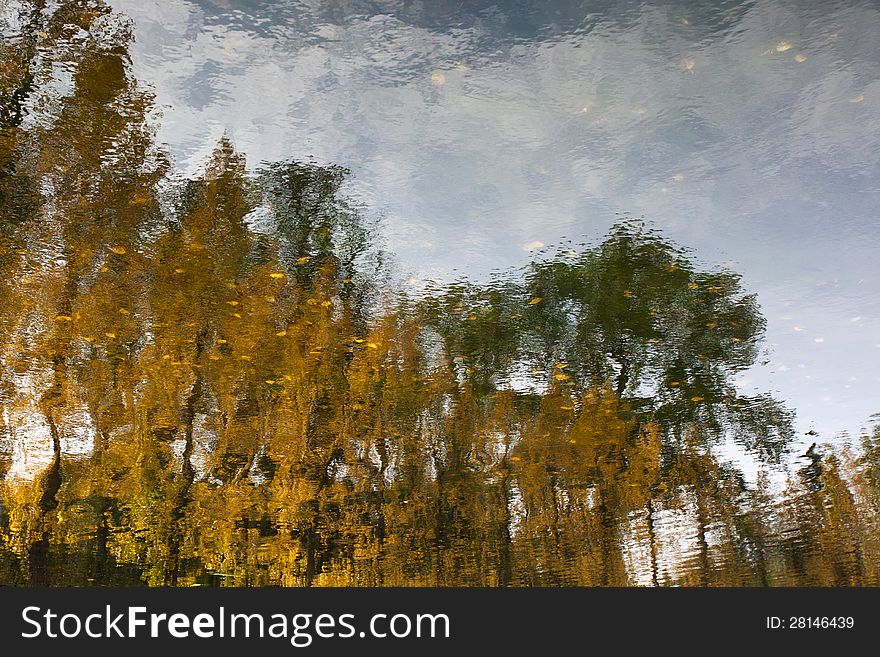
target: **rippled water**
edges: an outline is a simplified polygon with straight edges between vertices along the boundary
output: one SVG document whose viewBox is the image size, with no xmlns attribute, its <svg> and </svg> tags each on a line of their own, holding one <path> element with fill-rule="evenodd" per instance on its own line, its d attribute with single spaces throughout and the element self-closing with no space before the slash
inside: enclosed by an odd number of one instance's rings
<svg viewBox="0 0 880 657">
<path fill-rule="evenodd" d="M 551 2 L 32 2 L 10 0 L 0 7 L 0 444 L 0 584 L 432 585 L 852 585 L 880 583 L 880 434 L 877 428 L 878 332 L 878 11 L 874 3 L 690 2 L 664 4 Z"/>
</svg>

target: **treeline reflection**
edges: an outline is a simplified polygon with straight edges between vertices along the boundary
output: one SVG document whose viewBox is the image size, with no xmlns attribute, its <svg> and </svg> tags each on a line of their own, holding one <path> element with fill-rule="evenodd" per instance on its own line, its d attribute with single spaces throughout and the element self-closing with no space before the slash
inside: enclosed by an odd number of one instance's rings
<svg viewBox="0 0 880 657">
<path fill-rule="evenodd" d="M 850 448 L 812 447 L 791 468 L 784 457 L 793 438 L 792 413 L 770 395 L 742 396 L 733 384 L 734 375 L 754 363 L 765 323 L 756 300 L 731 271 L 702 269 L 690 255 L 639 223 L 622 219 L 600 243 L 558 252 L 484 284 L 461 281 L 406 295 L 387 283 L 373 232 L 338 193 L 347 171 L 294 160 L 249 170 L 229 141 L 222 140 L 199 178 L 177 181 L 150 131 L 151 102 L 128 73 L 125 26 L 99 2 L 62 2 L 51 12 L 36 1 L 2 43 L 0 82 L 0 474 L 4 478 L 0 514 L 0 583 L 19 585 L 469 585 L 509 586 L 628 585 L 859 585 L 880 583 L 880 430 Z M 729 454 L 736 449 L 759 463 L 757 482 L 750 484 Z"/>
</svg>

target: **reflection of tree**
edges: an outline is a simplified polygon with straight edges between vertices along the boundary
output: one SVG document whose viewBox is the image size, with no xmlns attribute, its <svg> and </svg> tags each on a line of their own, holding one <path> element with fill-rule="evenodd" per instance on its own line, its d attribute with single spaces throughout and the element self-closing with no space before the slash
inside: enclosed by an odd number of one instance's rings
<svg viewBox="0 0 880 657">
<path fill-rule="evenodd" d="M 769 396 L 748 398 L 736 395 L 730 377 L 754 363 L 764 322 L 754 297 L 742 293 L 739 276 L 728 271 L 701 272 L 674 246 L 634 223 L 621 223 L 598 247 L 564 254 L 532 266 L 523 285 L 508 280 L 483 288 L 459 284 L 426 302 L 422 321 L 436 330 L 450 358 L 458 354 L 474 384 L 485 390 L 524 358 L 574 385 L 602 387 L 610 384 L 618 397 L 631 399 L 637 410 L 646 411 L 670 430 L 679 433 L 687 423 L 697 422 L 720 431 L 724 426 L 735 425 L 737 437 L 750 449 L 777 455 L 790 437 L 788 413 Z"/>
<path fill-rule="evenodd" d="M 682 251 L 636 224 L 620 223 L 601 244 L 534 264 L 523 278 L 504 276 L 483 285 L 459 281 L 417 298 L 383 298 L 366 268 L 373 247 L 359 214 L 339 197 L 345 171 L 301 162 L 277 163 L 251 173 L 228 140 L 221 140 L 200 178 L 179 183 L 166 177 L 167 163 L 150 142 L 149 101 L 127 74 L 124 36 L 100 4 L 69 3 L 29 23 L 3 79 L 3 179 L 0 308 L 0 445 L 27 444 L 28 462 L 2 447 L 3 499 L 0 508 L 0 582 L 26 584 L 540 585 L 877 583 L 878 516 L 877 436 L 867 437 L 858 452 L 811 452 L 809 466 L 792 474 L 787 493 L 772 491 L 765 477 L 754 487 L 713 449 L 720 436 L 730 435 L 761 459 L 771 463 L 790 439 L 789 414 L 770 396 L 747 398 L 734 393 L 730 377 L 753 362 L 764 319 L 734 273 L 701 271 Z M 45 80 L 43 57 L 61 57 L 74 73 L 71 91 L 38 122 L 21 120 Z M 33 48 L 34 40 L 55 40 L 56 48 Z M 74 24 L 92 36 L 65 37 Z M 670 558 L 673 543 L 688 549 Z"/>
</svg>

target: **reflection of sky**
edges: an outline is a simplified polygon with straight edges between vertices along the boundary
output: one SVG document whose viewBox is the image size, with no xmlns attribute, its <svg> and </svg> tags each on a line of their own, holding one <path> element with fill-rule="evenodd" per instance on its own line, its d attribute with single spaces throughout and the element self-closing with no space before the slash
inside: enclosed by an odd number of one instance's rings
<svg viewBox="0 0 880 657">
<path fill-rule="evenodd" d="M 678 243 L 691 247 L 703 260 L 742 272 L 747 289 L 757 292 L 768 320 L 768 356 L 740 381 L 744 392 L 772 389 L 798 407 L 802 425 L 825 432 L 856 431 L 880 406 L 880 276 L 878 240 L 880 108 L 880 8 L 870 2 L 804 3 L 781 1 L 664 4 L 663 8 L 621 1 L 583 18 L 573 2 L 390 2 L 110 0 L 135 20 L 134 72 L 153 86 L 164 115 L 159 135 L 185 170 L 195 169 L 225 130 L 252 161 L 310 157 L 352 168 L 351 195 L 385 220 L 387 242 L 403 269 L 419 277 L 482 276 L 491 269 L 522 265 L 537 246 L 599 238 L 620 212 L 646 216 Z"/>
</svg>

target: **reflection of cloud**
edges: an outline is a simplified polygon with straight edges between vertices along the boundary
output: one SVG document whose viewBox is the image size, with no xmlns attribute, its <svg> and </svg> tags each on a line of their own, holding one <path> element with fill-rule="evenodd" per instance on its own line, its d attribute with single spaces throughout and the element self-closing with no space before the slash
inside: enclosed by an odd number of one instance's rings
<svg viewBox="0 0 880 657">
<path fill-rule="evenodd" d="M 51 463 L 53 452 L 51 429 L 38 408 L 17 409 L 11 412 L 5 406 L 4 411 L 4 421 L 11 435 L 12 453 L 11 465 L 5 477 L 12 482 L 32 480 Z"/>
<path fill-rule="evenodd" d="M 447 275 L 454 267 L 478 277 L 497 267 L 522 264 L 524 243 L 598 237 L 614 220 L 615 210 L 647 215 L 675 239 L 711 261 L 733 260 L 771 318 L 788 303 L 812 307 L 811 331 L 826 330 L 834 313 L 880 319 L 875 268 L 877 236 L 864 230 L 875 220 L 877 154 L 880 150 L 878 59 L 873 28 L 880 16 L 874 4 L 855 2 L 838 11 L 761 1 L 725 17 L 688 11 L 688 25 L 681 24 L 681 13 L 641 4 L 637 10 L 610 7 L 585 23 L 567 3 L 549 3 L 546 16 L 537 9 L 516 29 L 498 6 L 461 18 L 453 28 L 442 9 L 426 5 L 420 10 L 380 2 L 381 11 L 326 11 L 323 3 L 275 3 L 225 12 L 181 0 L 111 2 L 135 18 L 134 71 L 152 84 L 165 115 L 158 136 L 170 144 L 182 169 L 196 169 L 225 131 L 252 161 L 310 157 L 353 168 L 351 188 L 361 202 L 384 218 L 387 247 L 397 254 L 403 268 L 420 276 Z M 877 369 L 863 354 L 872 344 L 863 332 L 831 359 L 810 364 L 833 371 Z M 778 358 L 800 358 L 788 328 L 769 326 Z M 426 261 L 425 239 L 438 246 Z M 564 9 L 564 20 L 551 17 L 553 7 Z M 840 275 L 838 288 L 824 283 Z"/>
<path fill-rule="evenodd" d="M 11 466 L 6 476 L 11 481 L 31 481 L 52 462 L 53 452 L 52 430 L 43 412 L 35 401 L 39 396 L 35 391 L 41 389 L 28 386 L 21 391 L 17 401 L 3 405 L 3 424 L 9 433 L 9 442 L 11 446 Z M 93 449 L 96 432 L 93 419 L 86 408 L 74 406 L 59 414 L 56 420 L 62 454 L 74 457 L 89 454 Z"/>
<path fill-rule="evenodd" d="M 288 14 L 268 16 L 238 12 L 225 23 L 182 1 L 148 5 L 119 0 L 114 4 L 136 16 L 141 36 L 134 49 L 135 69 L 155 85 L 160 103 L 170 105 L 161 136 L 172 144 L 185 168 L 194 166 L 224 127 L 253 160 L 311 155 L 352 166 L 363 177 L 390 220 L 431 225 L 456 223 L 475 239 L 493 228 L 487 214 L 505 217 L 512 240 L 537 221 L 555 238 L 567 227 L 594 232 L 590 227 L 573 225 L 588 209 L 617 208 L 645 210 L 658 219 L 685 212 L 707 218 L 721 212 L 710 196 L 736 195 L 738 210 L 766 207 L 768 194 L 787 196 L 801 184 L 801 162 L 836 171 L 871 164 L 880 133 L 867 115 L 841 120 L 838 99 L 849 89 L 866 87 L 857 70 L 834 65 L 843 44 L 824 41 L 824 23 L 851 23 L 847 45 L 856 52 L 865 51 L 858 25 L 871 22 L 869 6 L 842 16 L 818 17 L 811 30 L 796 41 L 827 63 L 808 73 L 767 52 L 798 15 L 767 2 L 739 15 L 735 37 L 713 32 L 696 49 L 710 71 L 701 77 L 679 75 L 674 52 L 695 46 L 664 13 L 646 6 L 623 30 L 613 17 L 592 29 L 546 41 L 515 40 L 499 50 L 482 51 L 481 43 L 498 37 L 476 22 L 454 32 L 415 26 L 389 15 L 344 17 L 335 25 L 317 9 Z M 696 185 L 686 194 L 657 200 L 651 180 L 682 180 L 687 176 Z M 495 235 L 492 257 L 503 260 L 502 237 Z M 505 190 L 486 206 L 485 187 Z M 396 173 L 377 164 L 393 159 Z M 773 190 L 762 188 L 767 177 L 773 177 Z M 578 110 L 589 105 L 584 124 Z M 548 174 L 535 179 L 529 172 L 540 170 Z M 475 265 L 481 252 L 469 250 Z"/>
</svg>

